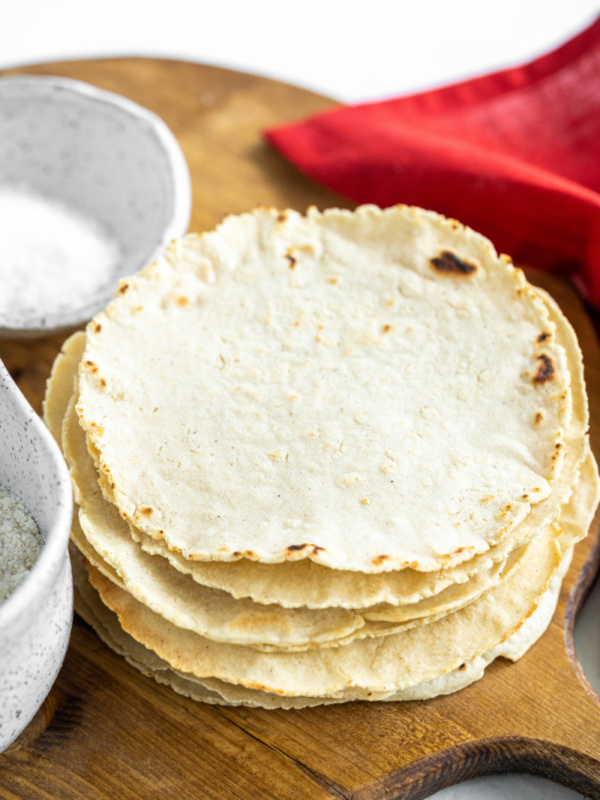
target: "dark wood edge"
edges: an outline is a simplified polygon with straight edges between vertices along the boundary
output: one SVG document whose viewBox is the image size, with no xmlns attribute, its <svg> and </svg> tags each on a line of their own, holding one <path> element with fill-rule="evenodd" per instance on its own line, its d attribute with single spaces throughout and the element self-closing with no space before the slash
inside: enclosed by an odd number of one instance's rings
<svg viewBox="0 0 600 800">
<path fill-rule="evenodd" d="M 600 762 L 582 753 L 546 740 L 531 739 L 523 737 L 505 737 L 500 739 L 481 740 L 450 748 L 415 762 L 409 766 L 388 774 L 350 795 L 353 800 L 380 800 L 384 797 L 388 800 L 423 800 L 435 792 L 470 779 L 493 775 L 521 773 L 546 778 L 585 795 L 593 800 L 600 800 Z"/>
<path fill-rule="evenodd" d="M 585 688 L 592 702 L 600 708 L 600 699 L 584 673 L 576 651 L 574 639 L 574 631 L 575 623 L 596 580 L 600 580 L 600 523 L 597 515 L 591 527 L 595 532 L 595 539 L 587 559 L 581 568 L 567 597 L 564 618 L 564 630 L 566 651 L 576 675 L 579 680 Z"/>
</svg>

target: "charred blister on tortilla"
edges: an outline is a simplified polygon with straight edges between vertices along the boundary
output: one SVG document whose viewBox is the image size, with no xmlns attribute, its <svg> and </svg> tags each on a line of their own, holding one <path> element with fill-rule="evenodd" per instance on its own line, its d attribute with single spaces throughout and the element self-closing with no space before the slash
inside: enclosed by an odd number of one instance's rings
<svg viewBox="0 0 600 800">
<path fill-rule="evenodd" d="M 430 259 L 430 264 L 432 268 L 442 275 L 464 277 L 470 276 L 476 273 L 478 268 L 476 264 L 459 258 L 456 254 L 449 250 L 442 250 L 438 256 Z"/>
<path fill-rule="evenodd" d="M 551 357 L 545 353 L 543 353 L 536 357 L 540 363 L 533 379 L 533 384 L 542 384 L 555 379 L 555 372 L 554 367 Z"/>
</svg>

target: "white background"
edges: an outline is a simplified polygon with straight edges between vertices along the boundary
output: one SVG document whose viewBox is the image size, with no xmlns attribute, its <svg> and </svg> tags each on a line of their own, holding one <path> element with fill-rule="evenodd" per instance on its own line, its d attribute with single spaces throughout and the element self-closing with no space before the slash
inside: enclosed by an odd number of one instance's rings
<svg viewBox="0 0 600 800">
<path fill-rule="evenodd" d="M 526 60 L 555 46 L 590 23 L 600 12 L 600 0 L 505 0 L 493 3 L 482 0 L 360 0 L 351 4 L 349 0 L 213 0 L 168 0 L 159 4 L 146 0 L 105 0 L 95 3 L 69 0 L 0 0 L 0 68 L 53 60 L 112 55 L 145 55 L 181 58 L 248 71 L 284 80 L 347 102 L 383 98 L 434 86 Z M 519 776 L 504 776 L 477 780 L 437 793 L 436 800 L 501 800 L 564 800 L 581 796 L 541 779 Z M 576 643 L 586 674 L 600 693 L 600 590 L 598 586 L 578 623 Z"/>
</svg>

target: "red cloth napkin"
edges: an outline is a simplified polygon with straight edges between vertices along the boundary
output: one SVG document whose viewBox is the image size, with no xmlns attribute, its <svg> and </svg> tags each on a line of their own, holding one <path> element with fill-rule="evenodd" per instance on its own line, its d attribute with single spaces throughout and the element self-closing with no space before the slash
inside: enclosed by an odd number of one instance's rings
<svg viewBox="0 0 600 800">
<path fill-rule="evenodd" d="M 591 26 L 559 48 L 527 64 L 435 90 L 381 102 L 342 107 L 301 122 L 266 131 L 266 138 L 303 172 L 358 203 L 374 203 L 384 207 L 398 203 L 418 205 L 457 219 L 489 237 L 499 251 L 509 253 L 515 261 L 545 269 L 570 272 L 585 297 L 600 309 L 600 17 Z"/>
</svg>

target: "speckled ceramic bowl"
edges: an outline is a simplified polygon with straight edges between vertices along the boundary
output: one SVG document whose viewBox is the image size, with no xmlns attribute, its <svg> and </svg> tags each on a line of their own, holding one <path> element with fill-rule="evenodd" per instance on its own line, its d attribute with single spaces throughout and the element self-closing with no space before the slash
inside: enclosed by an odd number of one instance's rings
<svg viewBox="0 0 600 800">
<path fill-rule="evenodd" d="M 72 509 L 71 485 L 67 469 L 59 449 L 41 420 L 29 405 L 0 362 L 0 482 L 23 501 L 36 521 L 45 543 L 40 555 L 27 577 L 0 606 L 0 752 L 10 745 L 25 728 L 45 699 L 57 675 L 65 655 L 70 635 L 73 611 L 73 588 L 68 546 Z"/>
<path fill-rule="evenodd" d="M 132 274 L 162 253 L 170 241 L 184 234 L 189 223 L 191 203 L 191 184 L 188 168 L 178 143 L 164 122 L 153 113 L 122 97 L 70 79 L 42 76 L 17 76 L 0 79 L 0 189 L 23 190 L 74 211 L 92 222 L 119 246 L 120 258 L 94 295 L 67 300 L 66 307 L 59 311 L 40 308 L 13 308 L 0 316 L 0 337 L 35 335 L 76 326 L 88 320 L 112 298 L 120 277 Z"/>
</svg>

